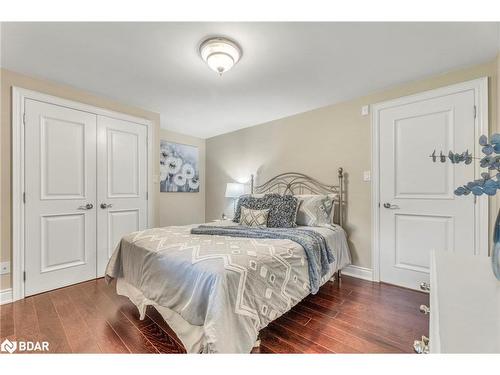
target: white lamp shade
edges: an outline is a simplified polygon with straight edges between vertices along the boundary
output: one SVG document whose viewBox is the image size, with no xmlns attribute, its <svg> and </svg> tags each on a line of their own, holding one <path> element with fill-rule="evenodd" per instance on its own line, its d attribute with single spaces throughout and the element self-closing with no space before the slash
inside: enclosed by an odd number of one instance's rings
<svg viewBox="0 0 500 375">
<path fill-rule="evenodd" d="M 225 197 L 230 198 L 238 198 L 242 195 L 244 194 L 244 184 L 238 183 L 227 183 L 225 194 Z"/>
</svg>

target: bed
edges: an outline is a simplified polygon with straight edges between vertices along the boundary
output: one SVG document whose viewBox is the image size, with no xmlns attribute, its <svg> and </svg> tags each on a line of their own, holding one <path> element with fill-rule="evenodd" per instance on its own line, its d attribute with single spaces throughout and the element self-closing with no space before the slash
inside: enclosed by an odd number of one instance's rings
<svg viewBox="0 0 500 375">
<path fill-rule="evenodd" d="M 320 227 L 304 226 L 288 231 L 301 238 L 281 236 L 270 238 L 259 238 L 253 235 L 225 235 L 233 231 L 240 231 L 240 224 L 231 222 L 213 223 L 200 227 L 196 225 L 155 228 L 132 233 L 123 237 L 110 259 L 106 271 L 106 280 L 116 279 L 116 292 L 127 297 L 137 306 L 142 320 L 148 305 L 154 306 L 183 343 L 188 353 L 249 353 L 258 341 L 259 331 L 329 280 L 351 261 L 345 233 L 342 227 L 345 203 L 344 198 L 343 171 L 340 167 L 338 175 L 338 185 L 327 185 L 305 175 L 297 173 L 283 173 L 260 185 L 254 185 L 253 175 L 251 182 L 251 194 L 276 193 L 294 195 L 305 194 L 334 194 L 336 209 L 331 223 Z M 313 279 L 311 250 L 306 239 L 319 239 L 333 255 L 329 261 L 320 263 L 323 267 L 318 279 Z M 202 229 L 216 232 L 211 235 L 195 234 Z M 282 232 L 279 228 L 262 232 Z"/>
</svg>

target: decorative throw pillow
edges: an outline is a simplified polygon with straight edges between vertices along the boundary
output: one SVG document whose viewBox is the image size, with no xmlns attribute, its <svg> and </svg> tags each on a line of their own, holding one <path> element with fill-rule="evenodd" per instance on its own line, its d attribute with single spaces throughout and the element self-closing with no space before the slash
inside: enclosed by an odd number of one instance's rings
<svg viewBox="0 0 500 375">
<path fill-rule="evenodd" d="M 250 195 L 246 195 L 239 198 L 235 216 L 233 220 L 235 222 L 240 222 L 241 208 L 243 207 L 256 210 L 265 209 L 270 209 L 267 225 L 269 227 L 296 227 L 296 219 L 298 204 L 298 199 L 293 196 L 289 195 L 282 196 L 278 194 L 267 194 L 263 197 L 254 197 Z"/>
<path fill-rule="evenodd" d="M 241 215 L 239 223 L 244 226 L 257 227 L 266 227 L 270 209 L 255 210 L 243 207 L 241 209 Z"/>
<path fill-rule="evenodd" d="M 321 226 L 327 224 L 331 224 L 334 213 L 334 204 L 335 194 L 330 195 L 298 195 L 299 203 L 299 208 L 297 214 L 297 224 L 307 226 Z"/>
<path fill-rule="evenodd" d="M 234 222 L 239 223 L 240 219 L 241 212 L 241 208 L 244 207 L 253 209 L 257 209 L 257 208 L 254 203 L 255 198 L 256 199 L 262 199 L 260 198 L 254 197 L 250 194 L 241 195 L 238 199 L 236 208 L 235 213 L 233 219 Z"/>
</svg>

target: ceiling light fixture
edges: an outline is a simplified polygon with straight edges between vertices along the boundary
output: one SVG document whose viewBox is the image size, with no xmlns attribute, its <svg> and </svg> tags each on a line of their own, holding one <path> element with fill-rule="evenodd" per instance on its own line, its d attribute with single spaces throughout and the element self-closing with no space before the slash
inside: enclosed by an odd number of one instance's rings
<svg viewBox="0 0 500 375">
<path fill-rule="evenodd" d="M 213 38 L 209 38 L 202 43 L 199 50 L 202 58 L 212 70 L 216 71 L 220 75 L 221 75 L 229 70 L 240 60 L 242 53 L 241 48 L 234 42 L 226 38 L 220 37 Z"/>
</svg>

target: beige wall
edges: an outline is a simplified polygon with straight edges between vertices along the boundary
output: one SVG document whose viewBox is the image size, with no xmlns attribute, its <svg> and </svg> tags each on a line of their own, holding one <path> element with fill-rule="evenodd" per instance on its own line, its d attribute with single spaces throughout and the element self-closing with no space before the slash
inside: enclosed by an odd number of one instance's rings
<svg viewBox="0 0 500 375">
<path fill-rule="evenodd" d="M 155 211 L 155 225 L 177 225 L 201 222 L 219 217 L 223 211 L 231 213 L 231 202 L 224 198 L 225 182 L 247 180 L 250 174 L 258 171 L 258 182 L 284 171 L 300 171 L 330 183 L 336 183 L 336 169 L 340 166 L 345 167 L 348 195 L 347 228 L 355 264 L 371 268 L 370 237 L 371 226 L 370 213 L 370 184 L 362 181 L 362 171 L 370 169 L 370 118 L 359 115 L 361 106 L 378 102 L 484 76 L 490 77 L 489 93 L 490 119 L 490 130 L 496 130 L 498 101 L 497 90 L 500 67 L 495 61 L 392 88 L 363 97 L 227 134 L 204 140 L 164 130 L 159 130 L 160 119 L 159 114 L 126 105 L 69 87 L 21 75 L 4 69 L 0 70 L 1 83 L 0 154 L 0 261 L 10 261 L 11 254 L 11 86 L 17 86 L 148 119 L 154 123 L 154 156 L 159 154 L 159 138 L 199 146 L 200 156 L 201 191 L 197 193 L 160 193 L 157 184 L 153 196 Z M 0 277 L 0 290 L 10 287 L 10 274 Z M 492 200 L 491 219 L 496 215 L 496 200 Z M 154 175 L 159 176 L 159 163 L 154 164 Z"/>
<path fill-rule="evenodd" d="M 183 225 L 197 223 L 203 223 L 205 219 L 205 140 L 176 133 L 162 129 L 160 131 L 160 139 L 183 144 L 198 146 L 199 152 L 200 188 L 200 192 L 196 193 L 166 192 L 161 192 L 159 199 L 160 204 L 159 221 L 160 226 L 179 225 Z"/>
<path fill-rule="evenodd" d="M 362 181 L 363 171 L 371 169 L 370 147 L 370 116 L 361 116 L 360 111 L 362 106 L 484 76 L 490 77 L 489 95 L 490 117 L 490 129 L 495 129 L 497 101 L 497 60 L 491 62 L 392 88 L 363 97 L 215 137 L 207 140 L 207 172 L 206 210 L 207 220 L 216 218 L 228 204 L 224 197 L 225 184 L 230 181 L 241 180 L 258 171 L 258 181 L 262 182 L 279 173 L 289 171 L 303 172 L 327 183 L 337 183 L 336 171 L 339 166 L 344 167 L 347 177 L 347 227 L 354 264 L 365 267 L 371 268 L 371 254 L 370 183 Z"/>
<path fill-rule="evenodd" d="M 153 124 L 154 163 L 153 168 L 155 176 L 159 176 L 159 137 L 160 115 L 156 113 L 113 101 L 105 98 L 70 87 L 42 80 L 29 77 L 10 71 L 1 69 L 1 102 L 0 137 L 0 218 L 1 222 L 0 235 L 0 261 L 10 261 L 11 257 L 11 143 L 11 87 L 16 86 L 41 92 L 71 100 L 151 120 Z M 173 207 L 178 211 L 183 208 L 182 214 L 178 215 L 178 223 L 184 223 L 187 218 L 194 218 L 200 211 L 204 217 L 204 194 L 197 194 L 195 204 L 186 203 L 187 198 L 179 194 L 166 197 L 163 193 L 160 201 L 159 185 L 155 184 L 152 198 L 155 209 L 153 226 L 160 225 L 160 211 L 162 221 L 171 224 L 176 222 L 175 216 L 169 215 L 162 205 Z M 186 139 L 175 133 L 161 133 L 165 138 L 178 139 L 195 143 L 197 139 L 193 138 Z M 0 280 L 0 290 L 9 288 L 11 284 L 10 275 L 3 275 Z M 201 142 L 200 149 L 204 157 L 203 140 L 198 140 Z M 195 210 L 196 214 L 189 217 L 191 210 Z"/>
</svg>

